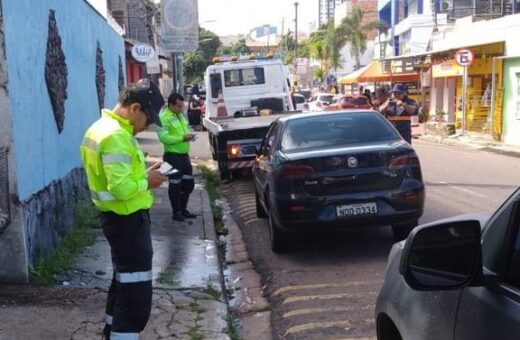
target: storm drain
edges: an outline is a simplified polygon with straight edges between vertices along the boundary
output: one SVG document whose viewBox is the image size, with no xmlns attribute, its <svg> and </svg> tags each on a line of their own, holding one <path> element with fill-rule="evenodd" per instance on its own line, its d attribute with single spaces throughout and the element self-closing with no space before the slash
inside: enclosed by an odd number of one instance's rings
<svg viewBox="0 0 520 340">
<path fill-rule="evenodd" d="M 0 233 L 2 233 L 10 222 L 9 196 L 9 188 L 8 157 L 8 149 L 5 147 L 0 147 Z"/>
</svg>

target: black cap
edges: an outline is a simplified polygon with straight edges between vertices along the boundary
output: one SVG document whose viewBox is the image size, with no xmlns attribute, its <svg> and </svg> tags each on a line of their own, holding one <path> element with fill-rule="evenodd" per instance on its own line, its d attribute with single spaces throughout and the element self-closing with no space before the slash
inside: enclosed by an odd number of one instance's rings
<svg viewBox="0 0 520 340">
<path fill-rule="evenodd" d="M 130 84 L 121 92 L 119 101 L 123 103 L 140 103 L 143 111 L 147 116 L 149 124 L 154 123 L 160 126 L 161 125 L 159 117 L 159 113 L 165 103 L 164 99 L 158 87 L 148 78 L 143 78 L 134 83 Z"/>
</svg>

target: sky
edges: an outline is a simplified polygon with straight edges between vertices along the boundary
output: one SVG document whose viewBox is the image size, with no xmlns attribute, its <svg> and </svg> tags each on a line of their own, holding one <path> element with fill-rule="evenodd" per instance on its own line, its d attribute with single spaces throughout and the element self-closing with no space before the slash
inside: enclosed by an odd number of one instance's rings
<svg viewBox="0 0 520 340">
<path fill-rule="evenodd" d="M 226 35 L 243 34 L 248 34 L 253 28 L 264 25 L 278 26 L 278 32 L 281 33 L 282 19 L 285 18 L 285 33 L 289 28 L 294 32 L 294 26 L 295 8 L 294 4 L 295 0 L 198 0 L 199 12 L 199 22 L 202 27 L 212 31 L 220 36 Z M 310 22 L 318 22 L 318 0 L 298 0 L 298 31 L 309 32 Z"/>
</svg>

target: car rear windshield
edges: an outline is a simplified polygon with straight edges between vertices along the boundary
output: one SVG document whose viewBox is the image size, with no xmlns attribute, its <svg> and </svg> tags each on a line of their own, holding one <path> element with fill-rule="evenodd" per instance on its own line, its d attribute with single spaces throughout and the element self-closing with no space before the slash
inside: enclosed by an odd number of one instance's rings
<svg viewBox="0 0 520 340">
<path fill-rule="evenodd" d="M 296 103 L 298 104 L 305 103 L 305 98 L 302 96 L 295 96 Z"/>
<path fill-rule="evenodd" d="M 364 105 L 368 104 L 368 99 L 365 97 L 357 97 L 353 98 L 349 101 L 356 105 Z"/>
<path fill-rule="evenodd" d="M 320 101 L 323 102 L 330 103 L 332 100 L 334 96 L 332 95 L 320 95 L 319 98 Z"/>
<path fill-rule="evenodd" d="M 282 138 L 281 147 L 283 151 L 290 151 L 332 147 L 348 146 L 354 144 L 368 144 L 374 142 L 382 142 L 399 140 L 400 136 L 380 114 L 373 112 L 359 113 L 335 114 L 325 114 L 317 116 L 305 117 L 287 121 Z"/>
</svg>

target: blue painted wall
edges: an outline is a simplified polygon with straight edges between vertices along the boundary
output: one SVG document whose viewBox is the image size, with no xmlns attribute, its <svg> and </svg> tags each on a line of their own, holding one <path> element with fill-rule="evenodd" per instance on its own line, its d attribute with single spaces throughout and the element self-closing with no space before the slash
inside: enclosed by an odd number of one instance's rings
<svg viewBox="0 0 520 340">
<path fill-rule="evenodd" d="M 95 81 L 95 65 L 97 40 L 101 45 L 106 74 L 105 105 L 111 109 L 117 102 L 118 89 L 119 55 L 125 64 L 124 41 L 107 23 L 104 19 L 83 0 L 2 0 L 4 18 L 5 40 L 7 58 L 15 159 L 18 182 L 18 195 L 22 201 L 44 188 L 51 182 L 65 176 L 73 169 L 81 166 L 79 155 L 79 146 L 86 128 L 100 116 Z M 46 86 L 44 73 L 49 14 L 51 9 L 55 10 L 56 18 L 68 69 L 68 98 L 65 103 L 65 117 L 64 130 L 59 135 Z"/>
</svg>

